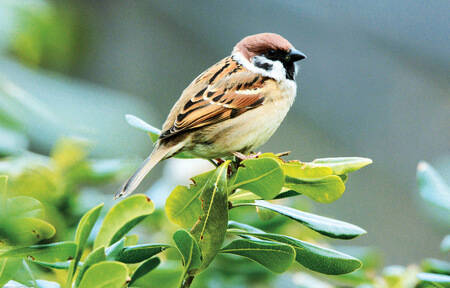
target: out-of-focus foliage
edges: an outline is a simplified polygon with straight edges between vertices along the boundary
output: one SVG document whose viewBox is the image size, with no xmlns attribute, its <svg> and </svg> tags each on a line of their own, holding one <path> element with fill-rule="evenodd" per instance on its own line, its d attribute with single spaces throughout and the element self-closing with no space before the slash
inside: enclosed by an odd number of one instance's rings
<svg viewBox="0 0 450 288">
<path fill-rule="evenodd" d="M 76 10 L 61 6 L 48 4 L 44 2 L 37 5 L 24 6 L 16 9 L 18 21 L 16 30 L 12 38 L 10 45 L 10 52 L 21 61 L 26 64 L 33 67 L 40 67 L 63 72 L 68 72 L 79 57 L 83 43 L 86 43 L 82 33 L 81 26 L 76 15 Z"/>
</svg>

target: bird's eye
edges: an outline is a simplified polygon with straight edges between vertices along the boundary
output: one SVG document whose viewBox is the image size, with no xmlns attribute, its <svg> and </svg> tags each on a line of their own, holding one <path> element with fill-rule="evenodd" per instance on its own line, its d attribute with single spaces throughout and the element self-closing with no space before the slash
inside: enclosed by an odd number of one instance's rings
<svg viewBox="0 0 450 288">
<path fill-rule="evenodd" d="M 275 56 L 276 52 L 276 51 L 272 49 L 267 52 L 267 56 L 271 57 L 269 56 Z"/>
</svg>

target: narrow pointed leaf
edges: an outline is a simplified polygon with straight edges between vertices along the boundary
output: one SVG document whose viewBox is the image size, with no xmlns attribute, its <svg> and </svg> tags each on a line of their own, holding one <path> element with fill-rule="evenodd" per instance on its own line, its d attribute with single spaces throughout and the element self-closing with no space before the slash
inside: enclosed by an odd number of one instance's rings
<svg viewBox="0 0 450 288">
<path fill-rule="evenodd" d="M 95 249 L 101 246 L 108 246 L 114 243 L 120 239 L 137 224 L 154 211 L 154 204 L 148 197 L 142 194 L 138 194 L 130 197 L 118 203 L 112 208 L 109 211 L 105 218 L 94 242 L 94 249 Z"/>
<path fill-rule="evenodd" d="M 74 259 L 75 254 L 77 245 L 73 242 L 59 242 L 56 243 L 37 245 L 13 249 L 1 254 L 0 255 L 1 258 L 5 257 L 28 258 L 31 260 L 46 262 L 61 262 Z"/>
<path fill-rule="evenodd" d="M 78 285 L 81 281 L 85 272 L 93 265 L 95 264 L 106 260 L 105 248 L 102 246 L 92 251 L 86 258 L 83 265 L 80 269 L 77 276 L 75 283 L 75 287 L 78 287 Z"/>
<path fill-rule="evenodd" d="M 417 169 L 417 179 L 419 187 L 420 193 L 423 199 L 434 205 L 444 209 L 448 212 L 450 209 L 450 189 L 444 180 L 432 166 L 425 162 L 419 162 Z"/>
<path fill-rule="evenodd" d="M 209 180 L 213 176 L 214 170 L 196 176 L 192 178 L 193 184 L 188 187 L 184 186 L 177 186 L 172 192 L 166 200 L 165 209 L 167 215 L 170 221 L 181 226 L 182 227 L 187 229 L 192 227 L 197 221 L 202 212 L 200 196 L 204 191 Z"/>
<path fill-rule="evenodd" d="M 143 120 L 139 118 L 136 116 L 129 114 L 128 114 L 124 116 L 129 125 L 133 126 L 133 127 L 148 133 L 152 141 L 155 143 L 159 137 L 159 136 L 162 132 L 160 130 L 152 126 Z"/>
<path fill-rule="evenodd" d="M 446 235 L 442 241 L 440 247 L 441 247 L 441 251 L 446 252 L 450 252 L 450 234 L 448 235 Z"/>
<path fill-rule="evenodd" d="M 65 270 L 69 269 L 70 265 L 72 261 L 58 262 L 52 263 L 37 261 L 33 261 L 33 263 L 34 263 L 47 268 L 61 270 Z"/>
<path fill-rule="evenodd" d="M 191 271 L 200 267 L 201 263 L 201 253 L 197 242 L 190 233 L 184 230 L 179 230 L 174 233 L 173 238 L 177 248 L 180 253 L 182 257 L 183 263 L 183 267 L 184 265 L 186 271 Z"/>
<path fill-rule="evenodd" d="M 102 262 L 92 265 L 86 272 L 80 283 L 79 288 L 90 288 L 94 287 L 99 288 L 119 288 L 123 287 L 126 283 L 128 275 L 128 269 L 126 265 L 122 263 L 118 262 Z"/>
<path fill-rule="evenodd" d="M 227 186 L 227 169 L 230 161 L 226 161 L 217 168 L 209 179 L 200 197 L 202 205 L 202 213 L 199 220 L 191 231 L 192 235 L 195 237 L 202 252 L 202 265 L 199 270 L 201 270 L 207 267 L 214 258 L 222 245 L 225 237 L 227 227 L 228 219 Z"/>
<path fill-rule="evenodd" d="M 291 265 L 295 257 L 295 250 L 290 246 L 285 244 L 269 241 L 241 239 L 233 241 L 225 247 L 220 250 L 220 253 L 228 253 L 242 256 L 250 259 L 262 265 L 266 268 L 277 273 L 281 273 L 287 270 Z"/>
<path fill-rule="evenodd" d="M 89 236 L 100 214 L 103 204 L 100 204 L 89 211 L 82 217 L 77 227 L 75 238 L 75 242 L 77 245 L 76 255 L 73 261 L 72 261 L 69 269 L 67 282 L 71 283 L 72 278 L 77 268 L 78 263 L 80 259 Z"/>
<path fill-rule="evenodd" d="M 123 249 L 124 249 L 125 245 L 125 238 L 122 238 L 122 239 L 113 244 L 105 249 L 106 259 L 107 260 L 112 260 L 110 261 L 116 260 Z"/>
<path fill-rule="evenodd" d="M 297 221 L 317 232 L 328 237 L 342 239 L 351 239 L 366 233 L 366 231 L 355 225 L 341 221 L 297 210 L 292 208 L 270 203 L 265 201 L 255 201 L 255 203 L 242 203 L 237 205 L 242 206 L 257 206 L 271 210 Z"/>
<path fill-rule="evenodd" d="M 138 263 L 150 258 L 172 246 L 165 244 L 139 244 L 141 245 L 128 246 L 123 248 L 116 260 L 125 263 Z"/>
<path fill-rule="evenodd" d="M 128 285 L 129 287 L 133 287 L 132 285 L 135 281 L 144 276 L 148 273 L 155 269 L 161 262 L 159 258 L 155 257 L 156 258 L 151 258 L 144 262 L 136 269 L 131 278 L 131 280 Z"/>
<path fill-rule="evenodd" d="M 154 127 L 136 116 L 130 114 L 126 114 L 125 118 L 128 124 L 138 129 L 148 133 L 149 136 L 153 143 L 156 143 L 161 133 L 161 130 Z M 174 158 L 196 158 L 195 156 L 190 154 L 186 152 L 182 152 L 175 155 Z"/>
<path fill-rule="evenodd" d="M 282 189 L 284 181 L 284 174 L 279 163 L 275 160 L 271 158 L 258 158 L 256 159 L 251 159 L 245 160 L 241 163 L 242 167 L 239 167 L 233 184 L 230 189 L 231 190 L 238 188 L 250 191 L 264 199 L 273 199 Z"/>
<path fill-rule="evenodd" d="M 421 272 L 423 273 L 418 273 L 417 276 L 418 279 L 424 282 L 432 283 L 437 285 L 437 287 L 450 287 L 450 276 L 441 274 L 429 273 Z"/>
<path fill-rule="evenodd" d="M 43 280 L 41 279 L 39 279 L 35 281 L 37 285 L 37 288 L 59 288 L 61 287 L 59 283 L 51 281 Z"/>
<path fill-rule="evenodd" d="M 334 175 L 340 175 L 345 174 L 356 171 L 372 163 L 372 160 L 368 158 L 356 157 L 338 157 L 334 158 L 325 158 L 315 159 L 312 163 L 318 166 L 323 166 L 328 167 L 332 169 Z"/>
<path fill-rule="evenodd" d="M 248 235 L 256 237 L 263 240 L 274 241 L 284 243 L 292 246 L 296 251 L 296 261 L 307 268 L 320 273 L 331 275 L 338 275 L 352 272 L 361 267 L 362 263 L 357 259 L 351 256 L 331 249 L 325 248 L 303 241 L 288 236 L 268 233 L 264 233 L 240 232 L 236 231 L 235 234 Z"/>
</svg>

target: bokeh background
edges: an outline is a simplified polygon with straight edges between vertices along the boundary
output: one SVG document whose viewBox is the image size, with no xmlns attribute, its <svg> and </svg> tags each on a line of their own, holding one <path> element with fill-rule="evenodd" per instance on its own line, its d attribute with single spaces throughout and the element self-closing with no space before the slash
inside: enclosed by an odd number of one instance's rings
<svg viewBox="0 0 450 288">
<path fill-rule="evenodd" d="M 246 35 L 263 32 L 274 32 L 282 35 L 308 56 L 298 75 L 299 93 L 293 108 L 276 134 L 261 150 L 278 152 L 292 150 L 290 158 L 308 161 L 321 157 L 352 156 L 371 157 L 374 164 L 351 177 L 343 197 L 331 205 L 315 205 L 320 214 L 350 222 L 365 228 L 369 233 L 350 244 L 379 247 L 384 253 L 386 264 L 405 264 L 418 261 L 425 257 L 439 255 L 439 243 L 449 229 L 449 219 L 430 217 L 421 207 L 416 191 L 415 171 L 418 160 L 426 160 L 432 163 L 446 179 L 450 179 L 450 49 L 448 1 L 256 1 L 128 1 L 116 0 L 100 1 L 78 0 L 57 1 L 21 0 L 0 0 L 0 154 L 16 155 L 26 150 L 39 154 L 48 154 L 57 140 L 64 136 L 81 137 L 92 142 L 92 157 L 142 160 L 152 149 L 147 135 L 125 124 L 124 115 L 131 112 L 157 127 L 161 126 L 170 108 L 190 81 L 205 69 L 230 53 L 234 44 Z M 158 166 L 140 189 L 160 201 L 160 205 L 173 187 L 202 169 L 210 167 L 207 161 L 170 160 Z M 112 203 L 109 195 L 115 192 L 112 185 L 103 198 Z"/>
</svg>

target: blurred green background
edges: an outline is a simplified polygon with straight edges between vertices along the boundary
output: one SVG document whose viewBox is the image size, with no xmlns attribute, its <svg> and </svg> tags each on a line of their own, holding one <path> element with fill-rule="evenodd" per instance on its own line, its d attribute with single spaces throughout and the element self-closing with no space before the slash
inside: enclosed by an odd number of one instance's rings
<svg viewBox="0 0 450 288">
<path fill-rule="evenodd" d="M 439 243 L 449 229 L 449 217 L 431 218 L 421 208 L 416 195 L 415 168 L 419 160 L 425 159 L 433 164 L 446 179 L 450 179 L 450 104 L 449 1 L 350 1 L 346 2 L 322 1 L 195 1 L 99 1 L 77 0 L 66 1 L 2 0 L 0 4 L 0 155 L 14 157 L 27 150 L 37 154 L 48 155 L 59 139 L 70 136 L 88 140 L 95 158 L 122 159 L 121 163 L 137 163 L 152 150 L 147 135 L 128 126 L 123 118 L 126 113 L 137 115 L 157 127 L 161 126 L 171 106 L 178 98 L 182 90 L 202 71 L 230 53 L 234 44 L 246 35 L 263 32 L 274 32 L 282 35 L 308 56 L 298 75 L 299 93 L 293 108 L 276 134 L 261 150 L 278 152 L 292 150 L 291 159 L 310 160 L 321 157 L 344 156 L 360 156 L 373 158 L 374 164 L 350 179 L 345 195 L 332 205 L 315 205 L 320 214 L 351 222 L 366 229 L 368 234 L 350 244 L 374 246 L 385 252 L 386 264 L 405 264 L 419 261 L 426 256 L 439 256 Z M 202 160 L 169 160 L 159 165 L 138 191 L 147 193 L 161 206 L 169 192 L 178 184 L 185 184 L 190 177 L 211 166 Z M 77 199 L 90 207 L 103 200 L 112 205 L 112 196 L 123 179 L 123 175 L 94 197 Z M 0 170 L 11 172 L 10 159 L 0 161 Z"/>
</svg>

